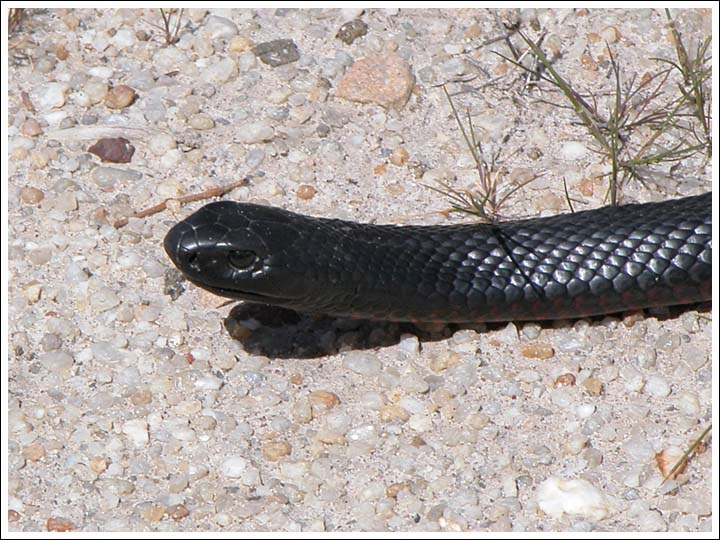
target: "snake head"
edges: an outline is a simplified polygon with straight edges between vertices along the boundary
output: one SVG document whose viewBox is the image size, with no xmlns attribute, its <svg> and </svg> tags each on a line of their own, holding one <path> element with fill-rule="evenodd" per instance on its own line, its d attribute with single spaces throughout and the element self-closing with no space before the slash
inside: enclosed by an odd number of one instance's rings
<svg viewBox="0 0 720 540">
<path fill-rule="evenodd" d="M 280 305 L 291 299 L 287 281 L 279 282 L 275 269 L 279 266 L 284 266 L 283 253 L 275 246 L 293 241 L 293 229 L 288 225 L 284 211 L 256 205 L 224 201 L 209 204 L 171 228 L 164 240 L 165 251 L 178 269 L 193 283 L 213 293 L 230 298 Z"/>
</svg>

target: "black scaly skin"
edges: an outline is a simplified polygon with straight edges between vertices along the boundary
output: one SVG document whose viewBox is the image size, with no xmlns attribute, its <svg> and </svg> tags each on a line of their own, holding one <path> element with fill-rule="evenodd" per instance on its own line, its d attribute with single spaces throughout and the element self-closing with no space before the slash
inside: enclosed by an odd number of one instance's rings
<svg viewBox="0 0 720 540">
<path fill-rule="evenodd" d="M 281 306 L 301 311 L 383 320 L 463 322 L 566 319 L 658 306 L 700 302 L 711 299 L 711 193 L 658 203 L 624 205 L 541 218 L 496 223 L 441 226 L 408 226 L 372 225 L 306 216 L 271 207 L 226 201 L 209 204 L 169 230 L 164 243 L 169 257 L 192 283 L 223 296 Z"/>
</svg>

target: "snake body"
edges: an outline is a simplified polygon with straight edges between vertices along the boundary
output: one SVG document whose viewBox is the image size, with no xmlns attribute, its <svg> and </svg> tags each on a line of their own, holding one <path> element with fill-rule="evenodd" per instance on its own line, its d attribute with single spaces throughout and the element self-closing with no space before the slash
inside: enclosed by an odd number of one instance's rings
<svg viewBox="0 0 720 540">
<path fill-rule="evenodd" d="M 366 224 L 301 215 L 273 207 L 225 201 L 208 204 L 171 228 L 164 240 L 165 249 L 172 261 L 192 283 L 222 296 L 329 315 L 401 321 L 439 321 L 448 322 L 568 319 L 657 306 L 694 303 L 711 299 L 712 273 L 711 193 L 662 202 L 608 207 L 554 216 L 488 224 L 467 224 L 444 226 L 403 226 Z"/>
</svg>

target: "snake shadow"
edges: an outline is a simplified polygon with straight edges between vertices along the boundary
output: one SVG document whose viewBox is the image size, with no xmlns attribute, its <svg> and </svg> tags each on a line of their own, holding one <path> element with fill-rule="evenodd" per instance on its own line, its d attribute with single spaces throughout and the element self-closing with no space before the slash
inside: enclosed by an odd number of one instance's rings
<svg viewBox="0 0 720 540">
<path fill-rule="evenodd" d="M 302 313 L 281 307 L 244 302 L 234 306 L 223 322 L 229 335 L 240 343 L 248 353 L 279 359 L 310 359 L 336 354 L 342 351 L 374 349 L 396 345 L 404 334 L 412 334 L 422 342 L 440 341 L 448 338 L 461 329 L 472 329 L 481 334 L 506 327 L 507 322 L 470 324 L 464 323 L 431 324 L 343 318 Z M 705 303 L 667 307 L 644 311 L 645 315 L 660 320 L 674 319 L 689 311 L 695 311 L 712 317 L 712 303 Z M 534 321 L 544 329 L 571 327 L 577 319 L 550 321 Z M 601 325 L 608 315 L 587 318 L 592 325 Z"/>
</svg>

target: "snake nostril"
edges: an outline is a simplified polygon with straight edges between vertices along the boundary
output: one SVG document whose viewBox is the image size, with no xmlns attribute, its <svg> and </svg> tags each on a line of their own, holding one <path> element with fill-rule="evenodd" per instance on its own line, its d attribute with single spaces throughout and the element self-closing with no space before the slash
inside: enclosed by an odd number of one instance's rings
<svg viewBox="0 0 720 540">
<path fill-rule="evenodd" d="M 199 262 L 197 253 L 191 253 L 187 259 L 187 263 L 188 267 L 197 272 L 201 270 Z"/>
</svg>

